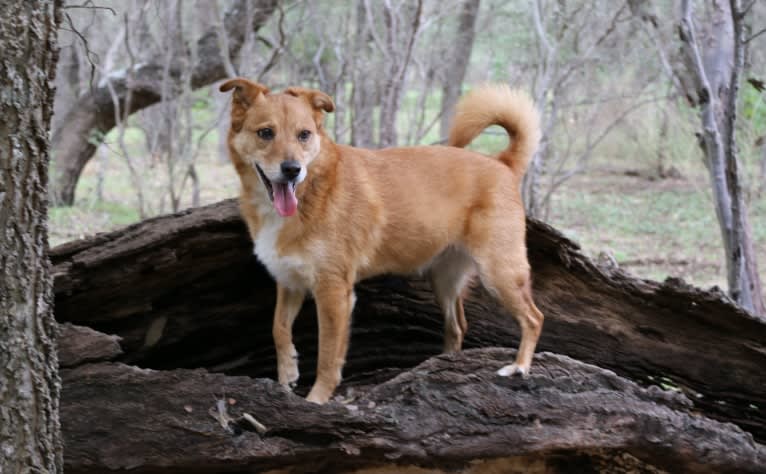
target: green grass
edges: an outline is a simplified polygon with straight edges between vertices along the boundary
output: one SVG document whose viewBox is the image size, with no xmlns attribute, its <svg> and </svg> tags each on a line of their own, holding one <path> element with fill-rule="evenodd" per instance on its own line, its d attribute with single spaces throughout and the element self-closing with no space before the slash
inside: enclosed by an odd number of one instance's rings
<svg viewBox="0 0 766 474">
<path fill-rule="evenodd" d="M 69 207 L 54 207 L 49 209 L 49 227 L 50 231 L 49 240 L 52 247 L 65 242 L 85 237 L 95 233 L 127 225 L 139 221 L 138 211 L 131 205 L 114 202 L 103 201 L 101 202 L 89 203 L 87 207 L 83 206 Z"/>
<path fill-rule="evenodd" d="M 600 170 L 571 180 L 555 197 L 550 223 L 564 231 L 566 235 L 581 244 L 585 253 L 593 256 L 602 251 L 611 252 L 619 263 L 625 264 L 627 269 L 643 277 L 662 280 L 669 276 L 681 277 L 693 284 L 704 287 L 715 285 L 725 288 L 725 272 L 720 233 L 704 174 L 688 176 L 683 180 L 650 181 L 642 177 L 625 176 L 617 171 Z M 766 255 L 766 199 L 760 197 L 751 203 L 749 213 L 757 255 Z M 761 261 L 761 269 L 766 261 Z"/>
</svg>

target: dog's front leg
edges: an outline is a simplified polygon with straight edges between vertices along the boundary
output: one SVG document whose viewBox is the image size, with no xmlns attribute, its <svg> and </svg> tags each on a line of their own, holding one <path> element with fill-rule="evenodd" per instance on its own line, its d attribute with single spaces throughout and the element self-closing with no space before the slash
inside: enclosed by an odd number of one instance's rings
<svg viewBox="0 0 766 474">
<path fill-rule="evenodd" d="M 351 314 L 355 301 L 353 285 L 347 282 L 337 280 L 331 283 L 326 279 L 314 293 L 318 313 L 319 339 L 317 377 L 314 385 L 307 397 L 309 401 L 321 404 L 327 402 L 340 381 L 348 345 Z"/>
<path fill-rule="evenodd" d="M 277 283 L 277 300 L 274 317 L 273 334 L 277 357 L 279 383 L 289 388 L 293 387 L 297 382 L 299 375 L 297 360 L 298 355 L 292 340 L 292 329 L 293 323 L 301 308 L 305 295 L 303 291 L 291 290 Z"/>
</svg>

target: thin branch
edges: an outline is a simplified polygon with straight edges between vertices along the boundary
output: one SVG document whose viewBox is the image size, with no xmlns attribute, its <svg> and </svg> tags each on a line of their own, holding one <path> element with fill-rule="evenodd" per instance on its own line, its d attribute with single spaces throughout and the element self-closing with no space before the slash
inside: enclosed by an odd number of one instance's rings
<svg viewBox="0 0 766 474">
<path fill-rule="evenodd" d="M 224 16 L 221 10 L 220 10 L 218 2 L 213 2 L 213 9 L 216 15 L 216 22 L 215 27 L 224 68 L 229 78 L 237 77 L 239 75 L 236 70 L 231 60 L 228 36 L 225 30 L 224 20 Z"/>
<path fill-rule="evenodd" d="M 77 36 L 80 40 L 85 50 L 87 60 L 90 65 L 90 71 L 89 86 L 92 90 L 96 69 L 96 63 L 98 63 L 100 59 L 98 55 L 90 49 L 88 41 L 75 27 L 73 21 L 68 13 L 63 13 L 71 29 L 60 28 L 65 31 L 69 31 Z M 95 58 L 95 62 L 91 57 Z"/>
<path fill-rule="evenodd" d="M 117 14 L 113 8 L 106 6 L 95 5 L 92 1 L 88 0 L 81 5 L 64 5 L 60 7 L 64 10 L 69 9 L 79 9 L 102 10 L 106 10 L 110 12 L 116 16 Z"/>
<path fill-rule="evenodd" d="M 377 29 L 375 27 L 374 20 L 372 14 L 372 7 L 369 0 L 363 0 L 365 5 L 365 11 L 367 23 L 368 26 L 367 31 L 375 44 L 383 55 L 386 62 L 388 62 L 391 60 L 390 55 L 388 49 L 384 44 L 381 38 L 379 37 Z"/>
<path fill-rule="evenodd" d="M 267 63 L 262 69 L 258 75 L 256 80 L 261 81 L 266 74 L 275 66 L 280 56 L 284 51 L 286 47 L 286 40 L 287 36 L 284 29 L 285 11 L 281 2 L 277 5 L 277 10 L 279 14 L 278 24 L 279 42 L 273 49 L 272 54 Z"/>
<path fill-rule="evenodd" d="M 746 7 L 742 9 L 741 14 L 741 18 L 744 18 L 750 10 L 755 4 L 757 0 L 752 0 Z"/>
<path fill-rule="evenodd" d="M 535 1 L 532 7 L 533 19 L 534 24 L 537 34 L 538 38 L 545 49 L 547 53 L 551 54 L 555 51 L 554 47 L 550 44 L 541 19 L 542 18 L 541 7 L 540 1 Z"/>
<path fill-rule="evenodd" d="M 746 44 L 750 42 L 766 32 L 766 28 L 764 28 L 743 41 L 744 44 Z"/>
</svg>

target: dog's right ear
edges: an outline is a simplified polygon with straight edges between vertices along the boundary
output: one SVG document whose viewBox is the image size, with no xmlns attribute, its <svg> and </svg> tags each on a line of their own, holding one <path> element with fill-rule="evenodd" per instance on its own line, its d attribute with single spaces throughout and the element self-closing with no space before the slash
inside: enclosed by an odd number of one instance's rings
<svg viewBox="0 0 766 474">
<path fill-rule="evenodd" d="M 313 109 L 314 118 L 318 127 L 321 128 L 324 116 L 323 117 L 323 112 L 332 112 L 336 109 L 334 103 L 330 96 L 318 90 L 310 89 L 299 87 L 289 87 L 284 92 L 289 95 L 305 100 Z"/>
<path fill-rule="evenodd" d="M 225 82 L 219 87 L 219 91 L 223 92 L 227 92 L 233 89 L 231 117 L 231 127 L 236 133 L 241 130 L 247 110 L 253 105 L 260 95 L 264 95 L 269 93 L 269 88 L 263 85 L 248 80 L 243 78 L 235 78 Z"/>
</svg>

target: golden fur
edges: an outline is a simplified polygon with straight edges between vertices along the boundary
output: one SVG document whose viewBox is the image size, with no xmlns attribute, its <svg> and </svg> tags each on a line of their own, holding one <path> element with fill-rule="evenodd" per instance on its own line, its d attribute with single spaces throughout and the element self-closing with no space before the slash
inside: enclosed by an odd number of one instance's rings
<svg viewBox="0 0 766 474">
<path fill-rule="evenodd" d="M 327 401 L 340 381 L 348 345 L 350 316 L 355 302 L 353 284 L 362 279 L 384 273 L 429 273 L 437 300 L 445 313 L 445 351 L 460 350 L 466 329 L 461 293 L 470 277 L 475 273 L 521 324 L 522 339 L 516 362 L 497 371 L 502 375 L 527 374 L 544 319 L 532 300 L 525 241 L 525 217 L 520 194 L 520 181 L 539 140 L 539 119 L 533 103 L 526 95 L 501 85 L 483 85 L 470 93 L 458 104 L 448 146 L 425 146 L 371 150 L 335 144 L 322 129 L 323 113 L 335 110 L 331 97 L 319 91 L 294 87 L 278 94 L 245 79 L 232 79 L 221 86 L 222 91 L 233 90 L 231 127 L 228 138 L 230 157 L 242 181 L 240 208 L 255 244 L 255 252 L 277 281 L 277 297 L 273 333 L 277 352 L 279 382 L 289 386 L 298 379 L 297 354 L 292 342 L 292 324 L 308 291 L 315 297 L 319 321 L 319 346 L 317 378 L 307 399 L 320 403 Z M 301 171 L 294 193 L 298 203 L 296 214 L 285 217 L 276 212 L 256 164 L 271 185 L 281 182 L 280 166 L 286 159 L 300 163 Z M 511 144 L 494 159 L 462 148 L 492 123 L 502 126 L 512 138 Z"/>
</svg>

